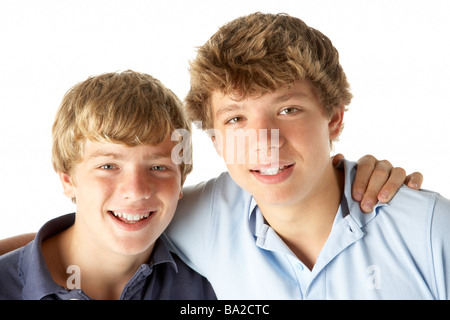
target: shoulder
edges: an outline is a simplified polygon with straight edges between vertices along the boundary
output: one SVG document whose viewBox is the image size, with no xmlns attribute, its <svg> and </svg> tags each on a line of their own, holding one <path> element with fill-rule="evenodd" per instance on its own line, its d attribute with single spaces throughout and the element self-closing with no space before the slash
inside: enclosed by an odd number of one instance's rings
<svg viewBox="0 0 450 320">
<path fill-rule="evenodd" d="M 445 198 L 440 195 L 436 193 L 432 193 L 433 195 L 433 200 L 430 204 L 433 214 L 431 219 L 433 235 L 432 235 L 434 239 L 437 236 L 441 238 L 446 238 L 449 245 L 450 245 L 450 233 L 447 231 L 450 230 L 450 200 Z"/>
<path fill-rule="evenodd" d="M 196 226 L 202 230 L 215 219 L 223 217 L 217 213 L 230 213 L 242 211 L 242 204 L 248 202 L 252 197 L 236 184 L 229 174 L 226 171 L 217 177 L 193 186 L 188 186 L 183 189 L 183 195 L 178 204 L 176 213 L 168 229 L 171 235 L 174 228 L 181 225 L 184 230 L 187 224 L 192 227 Z"/>
<path fill-rule="evenodd" d="M 21 278 L 22 272 L 22 263 L 24 247 L 23 247 L 7 253 L 0 256 L 0 300 L 13 300 L 22 299 L 23 282 Z"/>
<path fill-rule="evenodd" d="M 5 273 L 9 275 L 12 273 L 17 273 L 18 266 L 20 259 L 21 261 L 21 256 L 23 249 L 24 248 L 18 248 L 18 249 L 11 251 L 0 256 L 0 277 L 4 277 Z"/>
<path fill-rule="evenodd" d="M 156 247 L 153 257 L 154 276 L 157 284 L 153 289 L 153 298 L 162 299 L 215 299 L 216 297 L 212 288 L 208 280 L 203 276 L 194 270 L 181 260 L 179 256 L 169 249 L 168 239 L 163 234 L 158 241 Z"/>
<path fill-rule="evenodd" d="M 439 299 L 449 299 L 450 277 L 450 232 L 449 234 L 450 226 L 450 200 L 436 194 L 433 209 L 433 215 L 431 221 L 430 233 L 431 243 L 431 250 L 436 286 Z"/>
<path fill-rule="evenodd" d="M 223 173 L 218 177 L 194 186 L 187 187 L 183 189 L 183 196 L 180 200 L 175 214 L 169 226 L 165 231 L 178 251 L 184 254 L 180 257 L 189 263 L 190 266 L 195 266 L 196 270 L 204 270 L 208 268 L 210 261 L 209 257 L 217 250 L 217 246 L 229 241 L 229 233 L 235 232 L 236 226 L 242 225 L 241 221 L 243 220 L 250 205 L 252 197 L 235 183 L 228 173 Z"/>
<path fill-rule="evenodd" d="M 388 205 L 391 210 L 399 211 L 403 211 L 409 214 L 417 215 L 421 216 L 426 215 L 446 214 L 448 217 L 450 210 L 450 201 L 436 192 L 425 190 L 421 190 L 419 191 L 411 189 L 403 185 L 398 192 Z"/>
<path fill-rule="evenodd" d="M 438 193 L 426 190 L 416 191 L 404 186 L 398 192 L 392 200 L 386 205 L 382 205 L 379 209 L 377 220 L 389 222 L 389 225 L 394 226 L 397 231 L 404 235 L 408 234 L 410 238 L 416 241 L 420 239 L 424 244 L 430 241 L 439 241 L 450 242 L 450 234 L 448 231 L 450 227 L 450 201 L 439 194 Z"/>
<path fill-rule="evenodd" d="M 189 299 L 215 299 L 216 297 L 211 285 L 207 279 L 203 276 L 191 268 L 180 259 L 176 254 L 172 252 L 172 256 L 177 266 L 177 273 L 174 280 L 177 282 L 177 285 L 185 289 L 179 289 L 180 293 L 186 290 L 186 297 L 189 297 Z"/>
<path fill-rule="evenodd" d="M 188 186 L 183 189 L 183 196 L 180 202 L 180 206 L 188 206 L 197 205 L 197 206 L 211 202 L 217 200 L 217 197 L 220 196 L 222 200 L 227 200 L 232 199 L 236 197 L 236 195 L 242 194 L 243 190 L 237 185 L 231 177 L 228 172 L 224 172 L 217 177 L 201 183 L 192 186 Z"/>
<path fill-rule="evenodd" d="M 441 213 L 445 215 L 450 215 L 450 199 L 445 198 L 438 194 L 435 195 L 436 200 L 435 202 L 435 206 L 434 210 L 437 212 Z"/>
<path fill-rule="evenodd" d="M 406 229 L 408 224 L 411 228 L 414 224 L 418 227 L 431 227 L 432 220 L 438 215 L 440 216 L 444 213 L 444 218 L 450 218 L 449 212 L 450 208 L 449 201 L 438 194 L 438 193 L 426 190 L 417 191 L 404 186 L 402 186 L 392 200 L 387 204 L 380 205 L 378 216 L 391 219 L 393 222 L 397 221 L 405 225 Z"/>
</svg>

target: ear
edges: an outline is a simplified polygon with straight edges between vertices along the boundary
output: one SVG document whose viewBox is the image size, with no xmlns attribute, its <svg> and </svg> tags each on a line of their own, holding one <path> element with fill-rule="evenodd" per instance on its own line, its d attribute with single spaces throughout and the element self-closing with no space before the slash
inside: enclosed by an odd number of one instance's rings
<svg viewBox="0 0 450 320">
<path fill-rule="evenodd" d="M 341 107 L 335 108 L 334 113 L 331 117 L 329 123 L 329 137 L 330 141 L 332 141 L 338 138 L 340 134 L 342 129 L 343 121 L 345 110 L 345 105 L 342 105 Z"/>
<path fill-rule="evenodd" d="M 69 174 L 58 172 L 63 188 L 64 192 L 65 195 L 70 198 L 73 199 L 75 198 L 75 187 Z"/>
</svg>

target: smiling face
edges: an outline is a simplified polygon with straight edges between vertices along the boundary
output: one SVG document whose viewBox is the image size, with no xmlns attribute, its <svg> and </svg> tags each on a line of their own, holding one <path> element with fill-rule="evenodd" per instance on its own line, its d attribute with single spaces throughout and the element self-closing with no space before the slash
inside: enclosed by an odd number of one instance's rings
<svg viewBox="0 0 450 320">
<path fill-rule="evenodd" d="M 243 100 L 238 100 L 232 95 L 224 95 L 219 92 L 214 92 L 211 97 L 211 102 L 214 120 L 214 128 L 218 131 L 214 142 L 219 154 L 225 158 L 228 170 L 235 181 L 243 188 L 254 196 L 259 206 L 293 206 L 318 195 L 325 190 L 333 171 L 330 158 L 330 141 L 338 136 L 342 123 L 344 108 L 340 108 L 330 117 L 326 116 L 320 103 L 310 85 L 307 81 L 297 81 L 289 88 L 279 89 L 272 93 L 259 96 L 250 96 Z M 229 161 L 232 157 L 226 156 L 231 152 L 236 152 L 239 148 L 230 140 L 231 132 L 243 131 L 248 138 L 244 144 L 246 163 Z M 269 136 L 265 137 L 260 134 L 261 129 L 266 129 Z M 272 139 L 274 134 L 278 134 L 278 139 Z M 256 163 L 248 159 L 257 159 Z"/>
<path fill-rule="evenodd" d="M 178 201 L 181 196 L 181 176 L 179 167 L 172 162 L 171 152 L 174 145 L 169 136 L 161 143 L 155 146 L 151 145 L 141 145 L 133 147 L 128 147 L 113 143 L 86 141 L 81 162 L 76 165 L 71 175 L 59 173 L 66 195 L 71 198 L 76 198 L 77 207 L 76 220 L 74 227 L 79 237 L 103 249 L 126 255 L 132 255 L 151 251 L 154 243 L 170 222 L 174 214 Z"/>
</svg>

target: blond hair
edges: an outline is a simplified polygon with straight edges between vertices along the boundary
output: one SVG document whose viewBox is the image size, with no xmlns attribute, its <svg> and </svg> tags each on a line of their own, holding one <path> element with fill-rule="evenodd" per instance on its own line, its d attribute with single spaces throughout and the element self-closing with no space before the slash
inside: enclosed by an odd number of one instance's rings
<svg viewBox="0 0 450 320">
<path fill-rule="evenodd" d="M 156 145 L 160 143 L 176 129 L 183 129 L 191 132 L 190 122 L 186 118 L 181 102 L 175 94 L 164 86 L 160 81 L 149 75 L 128 70 L 120 73 L 107 73 L 89 78 L 73 86 L 65 95 L 57 112 L 53 126 L 52 135 L 53 140 L 52 155 L 52 162 L 54 169 L 58 172 L 70 174 L 75 165 L 81 161 L 86 140 L 98 142 L 112 142 L 132 147 L 145 144 Z M 192 170 L 191 160 L 180 164 L 182 183 Z"/>
<path fill-rule="evenodd" d="M 211 129 L 213 125 L 213 117 L 210 102 L 211 94 L 216 91 L 226 94 L 232 93 L 243 99 L 250 95 L 260 95 L 273 92 L 282 87 L 292 85 L 295 80 L 309 80 L 324 109 L 326 115 L 331 116 L 334 112 L 335 107 L 349 104 L 352 98 L 346 76 L 339 62 L 338 52 L 327 37 L 317 30 L 309 27 L 300 19 L 284 14 L 264 14 L 259 12 L 238 18 L 222 26 L 204 45 L 199 48 L 197 56 L 190 64 L 191 87 L 186 98 L 186 105 L 189 117 L 193 121 L 201 121 L 204 129 Z"/>
</svg>

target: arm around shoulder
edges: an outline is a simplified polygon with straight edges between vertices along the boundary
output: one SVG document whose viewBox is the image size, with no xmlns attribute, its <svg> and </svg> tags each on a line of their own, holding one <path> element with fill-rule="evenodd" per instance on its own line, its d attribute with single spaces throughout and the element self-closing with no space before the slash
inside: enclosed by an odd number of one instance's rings
<svg viewBox="0 0 450 320">
<path fill-rule="evenodd" d="M 27 244 L 35 238 L 36 233 L 27 233 L 0 240 L 0 255 L 1 255 L 19 248 Z"/>
</svg>

